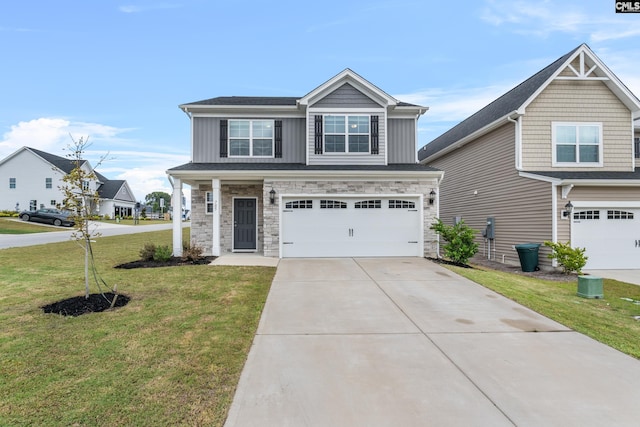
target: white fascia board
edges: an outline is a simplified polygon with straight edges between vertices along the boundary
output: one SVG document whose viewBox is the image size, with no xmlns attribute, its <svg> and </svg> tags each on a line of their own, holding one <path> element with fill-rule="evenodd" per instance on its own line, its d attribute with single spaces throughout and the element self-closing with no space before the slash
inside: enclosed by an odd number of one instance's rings
<svg viewBox="0 0 640 427">
<path fill-rule="evenodd" d="M 519 172 L 519 176 L 523 177 L 551 183 L 558 185 L 588 186 L 609 187 L 623 186 L 628 187 L 640 186 L 640 180 L 628 179 L 625 180 L 621 179 L 562 179 L 526 172 Z"/>
<path fill-rule="evenodd" d="M 426 164 L 437 159 L 450 152 L 463 146 L 489 132 L 509 122 L 508 118 L 516 118 L 521 115 L 517 110 L 510 113 L 479 129 L 445 148 L 422 160 L 421 163 Z"/>
<path fill-rule="evenodd" d="M 356 171 L 344 170 L 302 171 L 273 170 L 271 171 L 252 170 L 250 171 L 178 171 L 174 172 L 166 171 L 169 176 L 185 180 L 209 180 L 215 178 L 223 180 L 258 180 L 269 179 L 312 180 L 316 179 L 331 180 L 356 179 L 379 180 L 400 179 L 413 179 L 417 178 L 442 180 L 443 171 Z"/>
</svg>

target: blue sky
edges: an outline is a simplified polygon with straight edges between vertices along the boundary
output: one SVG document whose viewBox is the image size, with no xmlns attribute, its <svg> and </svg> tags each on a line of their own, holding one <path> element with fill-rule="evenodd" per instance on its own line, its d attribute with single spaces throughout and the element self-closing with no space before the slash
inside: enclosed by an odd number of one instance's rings
<svg viewBox="0 0 640 427">
<path fill-rule="evenodd" d="M 152 191 L 171 192 L 165 170 L 190 161 L 189 120 L 177 105 L 218 96 L 302 96 L 348 67 L 396 98 L 431 108 L 419 121 L 419 146 L 423 145 L 564 54 L 585 42 L 636 95 L 640 95 L 640 14 L 615 14 L 615 1 L 605 0 L 474 0 L 451 2 L 387 0 L 305 2 L 301 1 L 111 0 L 37 0 L 25 2 L 2 2 L 0 12 L 0 159 L 27 145 L 62 156 L 72 137 L 89 137 L 88 159 L 93 162 L 108 151 L 110 157 L 97 170 L 110 179 L 126 179 L 139 200 Z"/>
</svg>

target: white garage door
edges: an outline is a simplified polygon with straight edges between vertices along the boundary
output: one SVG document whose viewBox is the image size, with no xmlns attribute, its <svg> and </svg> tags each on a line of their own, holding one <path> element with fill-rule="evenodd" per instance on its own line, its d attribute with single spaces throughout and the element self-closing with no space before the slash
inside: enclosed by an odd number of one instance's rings
<svg viewBox="0 0 640 427">
<path fill-rule="evenodd" d="M 585 269 L 631 269 L 640 268 L 640 209 L 590 209 L 580 208 L 573 211 L 572 236 L 572 247 L 585 247 L 588 260 Z"/>
<path fill-rule="evenodd" d="M 378 197 L 374 196 L 338 198 L 327 195 L 322 197 L 307 197 L 283 198 L 281 219 L 282 223 L 282 257 L 354 257 L 377 256 L 423 256 L 420 198 L 416 197 Z"/>
</svg>

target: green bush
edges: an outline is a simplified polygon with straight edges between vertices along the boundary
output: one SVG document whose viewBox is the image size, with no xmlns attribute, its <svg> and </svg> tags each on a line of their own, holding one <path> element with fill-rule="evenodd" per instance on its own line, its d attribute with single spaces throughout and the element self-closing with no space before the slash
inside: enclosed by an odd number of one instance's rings
<svg viewBox="0 0 640 427">
<path fill-rule="evenodd" d="M 156 245 L 152 243 L 145 243 L 145 244 L 139 253 L 141 260 L 145 261 L 149 261 L 153 260 L 156 252 Z"/>
<path fill-rule="evenodd" d="M 172 258 L 172 250 L 168 245 L 164 245 L 162 246 L 157 246 L 153 257 L 153 260 L 157 262 L 165 262 Z"/>
<path fill-rule="evenodd" d="M 476 231 L 468 227 L 462 220 L 453 226 L 447 226 L 437 217 L 436 222 L 429 227 L 440 235 L 447 244 L 443 244 L 444 256 L 453 262 L 465 265 L 469 262 L 467 261 L 476 254 L 478 250 L 478 245 L 474 240 Z"/>
<path fill-rule="evenodd" d="M 570 242 L 564 243 L 558 242 L 557 244 L 550 241 L 545 241 L 544 245 L 551 248 L 552 252 L 547 257 L 551 259 L 556 259 L 558 263 L 562 266 L 564 273 L 568 274 L 574 272 L 581 274 L 583 268 L 586 264 L 588 258 L 585 254 L 586 248 L 572 248 Z"/>
</svg>

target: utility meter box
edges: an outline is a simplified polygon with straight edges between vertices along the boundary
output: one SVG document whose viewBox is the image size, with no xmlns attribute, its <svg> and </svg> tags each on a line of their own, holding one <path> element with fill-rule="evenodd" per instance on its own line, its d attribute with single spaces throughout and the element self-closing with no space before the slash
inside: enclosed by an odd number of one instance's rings
<svg viewBox="0 0 640 427">
<path fill-rule="evenodd" d="M 488 239 L 494 239 L 495 237 L 495 218 L 493 217 L 488 217 L 487 220 L 485 232 L 485 237 Z"/>
</svg>

